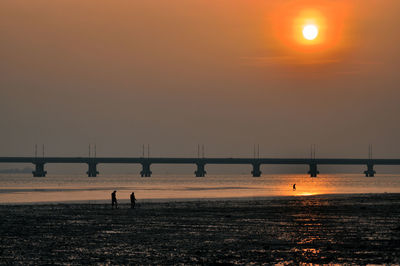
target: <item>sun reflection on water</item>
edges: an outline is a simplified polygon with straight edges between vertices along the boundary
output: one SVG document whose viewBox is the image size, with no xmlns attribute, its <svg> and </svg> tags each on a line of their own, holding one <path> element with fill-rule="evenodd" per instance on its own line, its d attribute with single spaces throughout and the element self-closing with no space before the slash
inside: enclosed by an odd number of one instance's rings
<svg viewBox="0 0 400 266">
<path fill-rule="evenodd" d="M 307 196 L 318 195 L 318 193 L 303 192 L 301 193 L 297 193 L 296 196 Z"/>
</svg>

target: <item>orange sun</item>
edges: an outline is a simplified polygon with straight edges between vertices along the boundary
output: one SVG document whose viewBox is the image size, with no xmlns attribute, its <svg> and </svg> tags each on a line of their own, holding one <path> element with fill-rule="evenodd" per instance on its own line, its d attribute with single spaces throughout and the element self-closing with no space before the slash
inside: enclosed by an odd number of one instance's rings
<svg viewBox="0 0 400 266">
<path fill-rule="evenodd" d="M 315 40 L 313 39 L 317 38 L 319 31 L 318 32 L 318 27 L 315 25 L 311 24 L 303 27 L 303 37 L 308 40 Z"/>
<path fill-rule="evenodd" d="M 319 4 L 314 0 L 297 0 L 277 5 L 270 17 L 269 25 L 271 26 L 276 39 L 282 43 L 282 47 L 286 47 L 293 51 L 302 52 L 323 52 L 334 49 L 338 49 L 340 45 L 343 45 L 344 26 L 349 8 L 348 2 L 339 0 L 335 1 L 327 2 L 323 5 Z"/>
</svg>

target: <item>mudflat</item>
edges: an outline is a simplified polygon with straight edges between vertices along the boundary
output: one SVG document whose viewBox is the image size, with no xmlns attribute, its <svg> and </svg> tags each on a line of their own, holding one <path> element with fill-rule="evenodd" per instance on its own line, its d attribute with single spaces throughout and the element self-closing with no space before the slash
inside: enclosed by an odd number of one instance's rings
<svg viewBox="0 0 400 266">
<path fill-rule="evenodd" d="M 266 264 L 279 263 L 288 264 L 311 263 L 400 264 L 400 194 L 366 194 L 364 195 L 330 195 L 244 200 L 225 200 L 153 203 L 139 202 L 137 209 L 132 210 L 129 205 L 120 205 L 119 209 L 111 210 L 111 205 L 93 204 L 0 205 L 0 264 L 7 264 L 163 264 Z"/>
</svg>

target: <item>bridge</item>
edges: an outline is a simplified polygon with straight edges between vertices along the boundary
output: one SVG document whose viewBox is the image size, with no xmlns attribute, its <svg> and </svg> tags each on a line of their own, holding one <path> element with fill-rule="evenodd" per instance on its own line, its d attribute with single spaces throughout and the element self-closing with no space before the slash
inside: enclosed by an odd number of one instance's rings
<svg viewBox="0 0 400 266">
<path fill-rule="evenodd" d="M 153 157 L 148 158 L 142 157 L 51 157 L 0 157 L 0 163 L 30 163 L 35 165 L 35 169 L 32 173 L 34 177 L 46 177 L 45 164 L 55 163 L 60 164 L 60 163 L 67 164 L 73 163 L 78 164 L 88 164 L 87 176 L 92 177 L 96 177 L 99 173 L 97 170 L 97 164 L 141 164 L 142 168 L 140 175 L 143 177 L 149 177 L 152 175 L 151 164 L 192 164 L 198 166 L 194 173 L 196 177 L 205 177 L 206 173 L 205 166 L 212 164 L 241 165 L 252 165 L 252 169 L 251 173 L 253 177 L 260 177 L 262 173 L 260 169 L 260 165 L 309 165 L 309 169 L 308 173 L 312 177 L 316 177 L 319 173 L 317 166 L 320 165 L 365 165 L 366 169 L 364 173 L 366 177 L 374 177 L 376 172 L 373 165 L 400 165 L 400 159 L 364 159 L 328 158 L 323 159 L 315 158 L 306 159 L 292 158 L 183 158 Z"/>
</svg>

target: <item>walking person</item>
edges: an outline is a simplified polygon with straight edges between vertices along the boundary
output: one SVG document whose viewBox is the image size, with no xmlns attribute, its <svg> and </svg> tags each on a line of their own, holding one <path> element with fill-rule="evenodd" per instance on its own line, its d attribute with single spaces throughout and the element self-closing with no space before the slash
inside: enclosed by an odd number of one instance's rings
<svg viewBox="0 0 400 266">
<path fill-rule="evenodd" d="M 116 197 L 116 192 L 118 191 L 114 191 L 111 193 L 112 205 L 112 209 L 114 209 L 114 204 L 117 210 L 118 208 L 118 203 Z"/>
<path fill-rule="evenodd" d="M 130 196 L 131 206 L 132 210 L 133 209 L 135 208 L 135 204 L 136 200 L 134 192 L 132 192 Z"/>
</svg>

